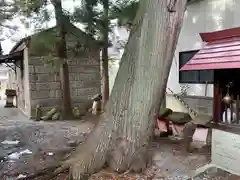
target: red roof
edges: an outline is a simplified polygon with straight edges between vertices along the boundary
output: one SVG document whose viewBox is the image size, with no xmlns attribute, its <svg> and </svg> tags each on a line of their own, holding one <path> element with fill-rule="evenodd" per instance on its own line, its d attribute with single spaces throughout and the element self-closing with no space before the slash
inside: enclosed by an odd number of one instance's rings
<svg viewBox="0 0 240 180">
<path fill-rule="evenodd" d="M 207 43 L 206 44 L 203 49 L 202 49 L 197 53 L 195 55 L 188 63 L 183 66 L 180 70 L 206 70 L 223 69 L 227 69 L 240 68 L 240 27 L 238 28 L 228 29 L 226 30 L 214 32 L 206 33 L 200 33 L 202 40 Z"/>
</svg>

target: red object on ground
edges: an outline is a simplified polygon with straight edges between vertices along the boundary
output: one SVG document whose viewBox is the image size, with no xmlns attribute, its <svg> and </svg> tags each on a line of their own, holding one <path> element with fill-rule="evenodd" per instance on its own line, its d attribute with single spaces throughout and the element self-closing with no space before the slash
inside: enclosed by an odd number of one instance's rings
<svg viewBox="0 0 240 180">
<path fill-rule="evenodd" d="M 206 44 L 203 49 L 202 48 L 199 52 L 195 54 L 191 60 L 180 69 L 181 70 L 208 70 L 223 69 L 227 69 L 240 68 L 240 27 L 236 28 L 219 31 L 206 33 L 200 33 L 202 40 L 207 43 Z"/>
<path fill-rule="evenodd" d="M 158 117 L 157 120 L 157 125 L 159 130 L 164 132 L 168 132 L 169 131 L 169 127 L 168 126 L 169 122 L 167 118 L 163 117 Z"/>
</svg>

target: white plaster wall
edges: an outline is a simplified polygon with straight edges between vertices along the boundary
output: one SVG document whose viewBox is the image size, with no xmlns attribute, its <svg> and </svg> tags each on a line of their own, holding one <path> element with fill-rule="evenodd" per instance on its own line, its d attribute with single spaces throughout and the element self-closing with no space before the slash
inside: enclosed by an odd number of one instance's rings
<svg viewBox="0 0 240 180">
<path fill-rule="evenodd" d="M 183 105 L 180 101 L 175 98 L 174 96 L 166 95 L 166 107 L 167 107 L 174 111 L 179 112 L 183 112 L 187 113 L 189 112 L 187 108 L 184 106 Z"/>
<path fill-rule="evenodd" d="M 240 0 L 201 0 L 192 3 L 188 6 L 185 15 L 182 29 L 180 34 L 178 43 L 170 72 L 167 86 L 171 89 L 176 93 L 180 93 L 179 74 L 179 52 L 183 51 L 196 50 L 202 48 L 204 44 L 203 44 L 201 39 L 198 33 L 205 32 L 209 32 L 231 28 L 240 26 Z M 205 96 L 205 92 L 206 84 L 189 84 L 189 88 L 187 94 L 190 95 L 201 96 Z M 118 28 L 116 31 L 116 36 L 118 36 L 120 40 L 127 40 L 128 36 L 128 32 L 122 28 Z M 118 70 L 118 67 L 114 68 L 110 74 L 110 85 L 112 88 L 114 81 L 115 75 Z M 207 87 L 207 92 L 206 96 L 213 97 L 213 85 L 209 84 Z M 170 107 L 174 100 L 169 99 L 168 103 Z M 121 53 L 119 53 L 119 57 L 121 57 Z M 175 107 L 173 108 L 180 109 Z"/>
<path fill-rule="evenodd" d="M 15 71 L 14 71 L 11 69 L 9 69 L 8 72 L 8 79 L 7 88 L 10 89 L 16 89 L 16 76 Z"/>
<path fill-rule="evenodd" d="M 16 81 L 17 97 L 18 95 L 17 102 L 18 108 L 28 117 L 30 117 L 30 108 L 31 110 L 30 101 L 29 83 L 29 74 L 28 57 L 28 50 L 27 46 L 24 50 L 23 66 L 24 76 L 25 77 L 21 78 L 21 72 L 20 68 L 17 67 L 16 70 Z"/>
<path fill-rule="evenodd" d="M 25 106 L 25 112 L 27 116 L 30 116 L 31 111 L 30 96 L 29 80 L 29 62 L 28 49 L 27 46 L 24 50 L 24 83 L 23 81 L 24 85 L 24 90 Z"/>
<path fill-rule="evenodd" d="M 109 51 L 109 56 L 110 58 L 116 60 L 110 64 L 112 65 L 110 66 L 109 67 L 109 85 L 110 93 L 112 89 L 114 84 L 117 73 L 119 68 L 119 64 L 124 50 L 125 49 L 121 48 L 121 44 L 125 44 L 127 42 L 129 35 L 129 31 L 128 31 L 123 27 L 118 27 L 117 24 L 116 25 L 113 29 L 113 34 L 111 38 L 113 45 L 113 46 L 108 49 Z"/>
<path fill-rule="evenodd" d="M 204 32 L 209 32 L 231 28 L 240 26 L 240 0 L 202 0 L 202 1 L 191 3 L 187 8 L 185 15 L 182 29 L 180 35 L 175 55 L 171 69 L 169 78 L 167 86 L 172 89 L 176 93 L 180 93 L 180 84 L 178 83 L 179 73 L 178 74 L 179 62 L 178 58 L 179 56 L 179 52 L 183 51 L 196 50 L 202 48 L 203 44 L 199 35 L 199 33 Z M 190 88 L 188 90 L 188 95 L 205 96 L 205 84 L 189 84 Z M 207 92 L 207 96 L 212 97 L 213 95 L 213 85 L 208 85 Z"/>
</svg>

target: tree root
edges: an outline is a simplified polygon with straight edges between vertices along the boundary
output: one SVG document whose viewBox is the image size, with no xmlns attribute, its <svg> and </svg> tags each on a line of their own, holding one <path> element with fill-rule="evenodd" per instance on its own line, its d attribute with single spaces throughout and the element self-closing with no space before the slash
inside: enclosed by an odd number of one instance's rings
<svg viewBox="0 0 240 180">
<path fill-rule="evenodd" d="M 28 176 L 24 178 L 20 178 L 20 180 L 31 180 L 38 177 L 43 177 L 42 180 L 48 180 L 52 178 L 65 171 L 69 170 L 70 166 L 70 163 L 66 163 L 64 162 L 69 161 L 68 159 L 73 151 L 75 150 L 75 148 L 71 148 L 69 153 L 69 150 L 62 151 L 67 153 L 66 157 L 62 160 L 56 165 L 49 166 L 36 172 L 35 173 Z"/>
<path fill-rule="evenodd" d="M 62 165 L 52 165 L 54 166 L 50 166 L 43 169 L 33 174 L 23 178 L 18 178 L 21 180 L 33 180 L 33 179 L 38 177 L 47 175 L 52 176 L 53 176 L 53 177 L 57 175 L 57 174 L 55 175 L 56 168 L 57 169 L 61 168 L 62 170 L 61 172 L 58 172 L 58 174 L 66 170 L 67 169 L 62 169 L 61 166 Z M 51 173 L 52 172 L 54 173 Z"/>
</svg>

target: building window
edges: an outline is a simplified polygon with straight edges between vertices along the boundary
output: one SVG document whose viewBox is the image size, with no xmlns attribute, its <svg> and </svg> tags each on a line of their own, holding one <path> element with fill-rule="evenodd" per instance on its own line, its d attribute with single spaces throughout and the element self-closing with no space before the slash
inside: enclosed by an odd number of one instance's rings
<svg viewBox="0 0 240 180">
<path fill-rule="evenodd" d="M 188 83 L 201 84 L 205 84 L 206 82 L 211 83 L 213 83 L 214 76 L 213 74 L 213 70 L 203 70 L 185 71 L 180 71 L 180 68 L 186 64 L 199 50 L 193 50 L 195 51 L 190 51 L 180 52 L 179 55 L 179 83 Z"/>
</svg>

